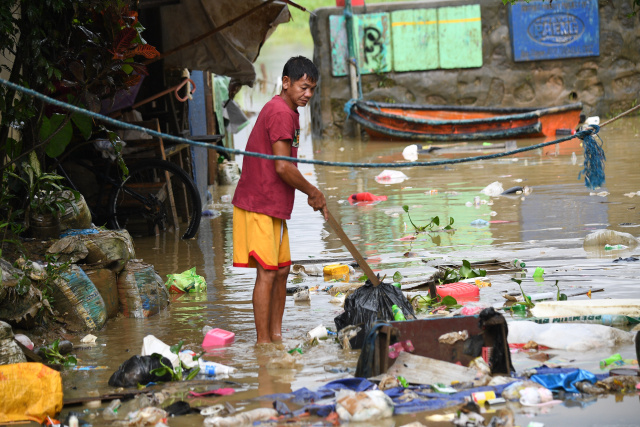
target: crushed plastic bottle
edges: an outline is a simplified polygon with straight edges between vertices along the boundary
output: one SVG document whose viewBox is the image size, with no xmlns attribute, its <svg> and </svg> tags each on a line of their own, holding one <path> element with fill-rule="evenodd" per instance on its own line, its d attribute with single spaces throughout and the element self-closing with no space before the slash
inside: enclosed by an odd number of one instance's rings
<svg viewBox="0 0 640 427">
<path fill-rule="evenodd" d="M 604 248 L 606 250 L 623 250 L 628 248 L 629 247 L 621 244 L 612 245 L 606 244 Z"/>
<path fill-rule="evenodd" d="M 121 401 L 118 399 L 111 401 L 111 403 L 104 409 L 102 414 L 105 419 L 108 420 L 113 420 L 118 419 L 118 411 L 121 405 Z"/>
<path fill-rule="evenodd" d="M 402 311 L 398 306 L 394 304 L 392 307 L 392 311 L 394 316 L 394 320 L 399 321 L 405 321 L 406 319 Z"/>
</svg>

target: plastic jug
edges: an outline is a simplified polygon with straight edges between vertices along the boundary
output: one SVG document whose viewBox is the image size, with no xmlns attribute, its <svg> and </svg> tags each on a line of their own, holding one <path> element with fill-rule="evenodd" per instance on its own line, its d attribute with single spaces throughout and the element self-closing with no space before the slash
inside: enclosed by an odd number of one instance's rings
<svg viewBox="0 0 640 427">
<path fill-rule="evenodd" d="M 207 347 L 218 346 L 222 346 L 227 345 L 233 343 L 235 337 L 235 333 L 224 330 L 217 328 L 215 328 L 208 331 L 205 336 L 202 345 L 203 348 Z"/>
</svg>

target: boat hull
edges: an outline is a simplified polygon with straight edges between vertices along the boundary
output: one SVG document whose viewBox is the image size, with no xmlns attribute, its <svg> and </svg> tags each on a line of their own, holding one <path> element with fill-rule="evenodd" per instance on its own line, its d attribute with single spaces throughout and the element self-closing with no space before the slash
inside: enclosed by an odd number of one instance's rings
<svg viewBox="0 0 640 427">
<path fill-rule="evenodd" d="M 578 126 L 582 104 L 578 103 L 557 107 L 538 109 L 515 109 L 471 107 L 402 105 L 358 101 L 352 107 L 350 117 L 360 124 L 373 139 L 409 140 L 460 141 L 515 138 L 520 137 L 534 137 L 555 136 L 558 129 L 572 131 Z"/>
</svg>

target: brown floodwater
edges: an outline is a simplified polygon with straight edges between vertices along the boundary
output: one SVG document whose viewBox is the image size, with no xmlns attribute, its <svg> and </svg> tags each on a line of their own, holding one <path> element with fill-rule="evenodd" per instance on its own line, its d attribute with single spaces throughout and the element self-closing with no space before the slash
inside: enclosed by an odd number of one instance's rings
<svg viewBox="0 0 640 427">
<path fill-rule="evenodd" d="M 331 210 L 359 250 L 368 258 L 373 269 L 390 278 L 398 270 L 406 282 L 417 281 L 434 272 L 428 261 L 446 259 L 451 261 L 492 259 L 525 261 L 530 275 L 535 267 L 545 268 L 544 283 L 525 278 L 522 286 L 527 294 L 554 291 L 557 279 L 562 290 L 603 288 L 591 298 L 640 298 L 640 262 L 612 263 L 615 258 L 640 254 L 640 249 L 616 251 L 584 251 L 581 240 L 594 230 L 606 228 L 638 235 L 640 224 L 640 196 L 624 195 L 640 191 L 640 152 L 636 146 L 640 141 L 640 117 L 622 119 L 600 130 L 607 158 L 605 187 L 590 191 L 578 177 L 583 161 L 582 148 L 576 143 L 556 149 L 530 151 L 517 156 L 479 162 L 433 167 L 404 167 L 400 169 L 409 179 L 397 184 L 380 184 L 374 179 L 382 170 L 300 164 L 301 173 L 325 193 Z M 135 239 L 136 256 L 153 265 L 162 277 L 194 267 L 207 280 L 208 290 L 203 294 L 173 295 L 168 310 L 147 319 L 118 318 L 109 320 L 105 328 L 97 333 L 97 344 L 76 350 L 81 366 L 96 365 L 97 369 L 63 372 L 66 398 L 114 391 L 106 384 L 110 375 L 123 361 L 140 352 L 143 337 L 151 333 L 170 345 L 183 339 L 186 347 L 197 351 L 202 341 L 202 328 L 207 325 L 236 332 L 234 344 L 206 355 L 207 359 L 235 367 L 239 370 L 228 379 L 238 391 L 231 397 L 192 401 L 202 405 L 229 400 L 240 408 L 266 405 L 252 399 L 260 395 L 290 392 L 302 387 L 314 388 L 350 374 L 335 372 L 343 368 L 355 369 L 359 351 L 343 351 L 337 343 L 324 341 L 301 356 L 302 367 L 297 370 L 269 371 L 266 362 L 284 351 L 276 349 L 256 350 L 251 301 L 255 270 L 232 268 L 232 206 L 227 200 L 234 190 L 233 186 L 212 187 L 209 207 L 220 212 L 218 218 L 203 218 L 197 237 L 184 242 L 175 234 Z M 638 394 L 629 394 L 571 401 L 542 410 L 510 405 L 518 425 L 524 426 L 534 420 L 548 426 L 638 426 Z M 318 260 L 351 257 L 327 223 L 307 205 L 305 196 L 298 192 L 292 218 L 288 223 L 293 260 Z M 403 162 L 402 151 L 407 143 L 340 140 L 311 140 L 308 134 L 301 146 L 300 157 L 345 162 Z M 333 318 L 341 312 L 326 293 L 312 293 L 310 303 L 298 304 L 287 296 L 283 335 L 285 349 L 293 348 L 304 339 L 305 333 L 320 324 L 334 327 Z M 552 360 L 599 372 L 598 361 L 618 351 L 625 358 L 636 358 L 632 345 L 579 354 L 552 354 Z M 400 241 L 413 231 L 402 205 L 409 205 L 412 222 L 421 226 L 434 216 L 454 219 L 455 233 L 421 233 L 415 241 Z M 481 289 L 480 301 L 498 306 L 503 304 L 502 292 L 518 290 L 508 276 L 492 276 L 493 287 Z M 495 148 L 485 146 L 438 150 L 419 155 L 421 161 L 480 155 Z M 533 191 L 527 195 L 488 197 L 479 191 L 496 180 L 506 189 L 513 186 L 529 186 Z M 417 420 L 429 425 L 452 425 L 447 421 L 439 421 L 426 412 L 380 421 L 378 425 L 400 425 Z M 389 198 L 376 204 L 352 205 L 347 200 L 350 194 L 366 191 Z M 201 424 L 202 416 L 194 415 L 169 420 L 170 425 Z M 99 410 L 76 406 L 73 410 L 84 410 L 94 425 L 104 424 Z M 513 363 L 518 370 L 537 365 L 534 361 L 516 354 Z M 321 277 L 294 278 L 289 279 L 310 287 L 324 283 Z M 503 222 L 480 227 L 469 224 L 478 219 Z M 518 146 L 533 145 L 541 140 L 517 140 Z M 235 139 L 241 149 L 245 131 Z M 585 295 L 570 299 L 588 299 Z"/>
</svg>

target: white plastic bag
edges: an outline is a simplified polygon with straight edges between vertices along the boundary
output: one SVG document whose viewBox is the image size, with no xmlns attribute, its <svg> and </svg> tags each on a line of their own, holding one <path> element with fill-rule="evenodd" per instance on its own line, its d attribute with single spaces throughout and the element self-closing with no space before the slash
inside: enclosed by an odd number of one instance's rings
<svg viewBox="0 0 640 427">
<path fill-rule="evenodd" d="M 270 408 L 259 408 L 250 411 L 234 415 L 235 416 L 225 417 L 213 416 L 205 418 L 204 424 L 208 426 L 223 427 L 232 427 L 250 425 L 257 421 L 265 421 L 273 417 L 277 417 L 279 413 L 275 410 Z"/>
<path fill-rule="evenodd" d="M 405 174 L 399 171 L 395 170 L 383 170 L 379 175 L 375 177 L 376 182 L 382 184 L 394 184 L 402 182 L 409 178 Z"/>
<path fill-rule="evenodd" d="M 141 355 L 144 356 L 151 355 L 155 353 L 160 354 L 170 360 L 174 369 L 181 359 L 186 367 L 191 368 L 197 365 L 197 361 L 193 361 L 193 357 L 192 354 L 181 352 L 180 356 L 172 353 L 169 346 L 154 336 L 152 335 L 147 335 L 143 340 Z"/>
<path fill-rule="evenodd" d="M 370 420 L 388 418 L 393 415 L 394 405 L 391 399 L 385 393 L 380 390 L 374 390 L 363 392 L 354 392 L 350 390 L 340 390 L 336 396 L 336 411 L 342 421 L 366 421 Z"/>
<path fill-rule="evenodd" d="M 404 148 L 402 154 L 405 160 L 412 162 L 413 162 L 417 161 L 418 157 L 418 146 L 414 144 L 408 146 Z"/>
<path fill-rule="evenodd" d="M 582 352 L 601 347 L 612 347 L 619 344 L 633 343 L 634 332 L 628 332 L 608 326 L 593 324 L 567 323 L 545 324 L 539 324 L 529 321 L 509 322 L 508 342 L 513 343 L 525 343 L 532 340 L 541 345 L 556 349 L 560 349 L 573 352 Z"/>
<path fill-rule="evenodd" d="M 496 181 L 490 184 L 482 190 L 480 192 L 488 196 L 493 197 L 500 196 L 504 191 L 503 187 L 501 182 Z"/>
</svg>

